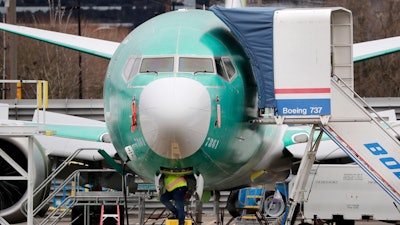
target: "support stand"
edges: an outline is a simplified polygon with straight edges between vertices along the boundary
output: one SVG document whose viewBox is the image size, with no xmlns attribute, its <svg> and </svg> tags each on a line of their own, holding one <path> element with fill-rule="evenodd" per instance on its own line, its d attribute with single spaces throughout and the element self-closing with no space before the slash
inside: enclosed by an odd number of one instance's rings
<svg viewBox="0 0 400 225">
<path fill-rule="evenodd" d="M 33 154 L 33 135 L 38 133 L 38 127 L 32 127 L 10 126 L 0 126 L 0 136 L 7 137 L 20 138 L 20 142 L 28 149 L 27 164 L 27 172 L 23 169 L 11 158 L 2 150 L 0 156 L 8 162 L 14 169 L 20 173 L 20 175 L 12 179 L 27 180 L 27 202 L 26 206 L 27 218 L 27 225 L 33 225 L 33 199 L 34 179 L 32 174 L 30 174 L 34 171 Z M 8 224 L 4 218 L 0 217 L 0 224 Z M 7 180 L 12 177 L 1 177 L 0 180 Z"/>
<path fill-rule="evenodd" d="M 293 224 L 295 219 L 296 219 L 294 214 L 296 206 L 304 201 L 304 196 L 305 186 L 307 182 L 312 166 L 315 160 L 317 151 L 322 137 L 323 132 L 319 125 L 314 124 L 309 137 L 306 148 L 306 154 L 303 155 L 300 165 L 290 196 L 287 214 L 285 220 L 286 220 L 285 224 L 288 225 Z M 317 138 L 314 143 L 314 132 L 319 130 L 319 134 Z"/>
</svg>

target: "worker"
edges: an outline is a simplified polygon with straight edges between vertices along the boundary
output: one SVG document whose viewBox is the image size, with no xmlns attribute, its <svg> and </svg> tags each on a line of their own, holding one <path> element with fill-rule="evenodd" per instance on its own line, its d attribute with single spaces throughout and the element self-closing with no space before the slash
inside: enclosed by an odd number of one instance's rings
<svg viewBox="0 0 400 225">
<path fill-rule="evenodd" d="M 184 201 L 187 189 L 187 182 L 183 176 L 177 175 L 173 175 L 167 174 L 164 178 L 164 182 L 165 192 L 161 195 L 160 200 L 166 207 L 168 209 L 174 214 L 173 218 L 178 219 L 180 225 L 184 225 L 185 220 Z M 175 200 L 175 207 L 172 203 L 171 200 Z"/>
</svg>

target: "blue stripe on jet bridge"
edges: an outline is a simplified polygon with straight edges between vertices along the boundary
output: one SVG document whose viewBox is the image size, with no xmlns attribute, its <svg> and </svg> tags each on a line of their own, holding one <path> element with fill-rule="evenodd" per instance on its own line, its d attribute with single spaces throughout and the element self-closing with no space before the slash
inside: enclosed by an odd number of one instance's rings
<svg viewBox="0 0 400 225">
<path fill-rule="evenodd" d="M 277 114 L 281 116 L 305 116 L 326 115 L 331 115 L 331 104 L 330 99 L 282 99 L 284 100 L 276 99 L 277 110 Z"/>
</svg>

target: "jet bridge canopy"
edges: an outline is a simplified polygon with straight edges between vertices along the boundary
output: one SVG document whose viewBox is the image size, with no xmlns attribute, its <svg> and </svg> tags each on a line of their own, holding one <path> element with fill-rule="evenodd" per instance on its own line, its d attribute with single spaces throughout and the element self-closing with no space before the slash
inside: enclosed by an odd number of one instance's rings
<svg viewBox="0 0 400 225">
<path fill-rule="evenodd" d="M 352 88 L 352 27 L 351 12 L 342 8 L 293 9 L 271 8 L 225 8 L 214 6 L 209 9 L 226 24 L 245 50 L 250 60 L 258 88 L 258 108 L 274 108 L 277 115 L 282 116 L 304 116 L 317 117 L 323 115 L 330 115 L 331 111 L 330 86 L 330 77 L 333 73 L 346 80 L 348 85 Z"/>
<path fill-rule="evenodd" d="M 213 6 L 209 9 L 229 27 L 246 52 L 250 59 L 258 87 L 259 108 L 275 108 L 274 83 L 273 49 L 273 25 L 274 13 L 278 8 L 225 8 L 218 6 Z"/>
</svg>

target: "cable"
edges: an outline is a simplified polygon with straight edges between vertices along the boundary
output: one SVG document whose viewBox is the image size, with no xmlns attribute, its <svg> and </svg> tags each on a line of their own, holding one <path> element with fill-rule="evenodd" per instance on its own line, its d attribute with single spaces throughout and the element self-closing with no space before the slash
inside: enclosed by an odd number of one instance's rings
<svg viewBox="0 0 400 225">
<path fill-rule="evenodd" d="M 126 176 L 125 172 L 126 166 L 126 162 L 124 162 L 123 165 L 122 173 L 123 179 L 123 187 L 124 203 L 125 213 L 124 213 L 126 217 L 126 221 L 127 225 L 129 225 L 128 210 L 127 203 L 127 199 L 126 182 Z"/>
</svg>

